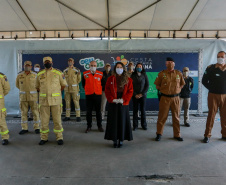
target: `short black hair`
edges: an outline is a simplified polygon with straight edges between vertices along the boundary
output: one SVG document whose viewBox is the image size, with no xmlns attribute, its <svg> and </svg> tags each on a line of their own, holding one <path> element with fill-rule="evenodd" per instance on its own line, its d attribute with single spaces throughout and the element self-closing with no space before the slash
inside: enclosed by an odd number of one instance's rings
<svg viewBox="0 0 226 185">
<path fill-rule="evenodd" d="M 166 61 L 173 61 L 174 62 L 173 58 L 169 57 L 168 58 L 167 56 Z"/>
<path fill-rule="evenodd" d="M 222 53 L 226 54 L 225 51 L 219 51 L 218 54 L 221 53 Z"/>
<path fill-rule="evenodd" d="M 135 73 L 137 73 L 137 70 L 136 69 L 138 65 L 142 65 L 142 69 L 141 73 L 145 73 L 146 72 L 143 64 L 139 62 L 136 64 L 136 66 L 134 72 Z"/>
</svg>

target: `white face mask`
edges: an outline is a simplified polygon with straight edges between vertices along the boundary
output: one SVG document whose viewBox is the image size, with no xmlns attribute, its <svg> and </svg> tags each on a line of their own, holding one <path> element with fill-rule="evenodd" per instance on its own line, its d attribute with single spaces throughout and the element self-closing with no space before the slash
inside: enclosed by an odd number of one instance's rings
<svg viewBox="0 0 226 185">
<path fill-rule="evenodd" d="M 111 68 L 109 67 L 105 69 L 107 70 L 105 71 L 109 72 Z"/>
<path fill-rule="evenodd" d="M 187 72 L 183 72 L 184 77 L 187 77 L 189 74 L 188 70 Z"/>
<path fill-rule="evenodd" d="M 36 67 L 35 66 L 34 71 L 39 72 L 40 70 L 40 68 Z"/>
<path fill-rule="evenodd" d="M 116 72 L 119 76 L 120 75 L 123 73 L 123 68 L 116 68 Z"/>
<path fill-rule="evenodd" d="M 225 58 L 217 58 L 217 62 L 218 64 L 222 64 L 225 63 Z"/>
<path fill-rule="evenodd" d="M 92 72 L 96 72 L 96 68 L 98 67 L 90 67 L 90 71 Z"/>
</svg>

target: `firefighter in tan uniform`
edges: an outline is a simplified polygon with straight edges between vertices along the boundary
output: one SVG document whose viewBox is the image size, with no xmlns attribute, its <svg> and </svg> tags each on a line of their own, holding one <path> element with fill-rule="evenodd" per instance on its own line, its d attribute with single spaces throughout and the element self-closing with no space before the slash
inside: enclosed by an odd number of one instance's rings
<svg viewBox="0 0 226 185">
<path fill-rule="evenodd" d="M 79 102 L 80 98 L 79 89 L 79 84 L 81 81 L 81 74 L 79 69 L 75 67 L 74 66 L 74 59 L 69 57 L 68 62 L 69 67 L 64 70 L 63 72 L 68 85 L 66 86 L 64 90 L 65 94 L 66 110 L 66 116 L 63 121 L 67 121 L 70 120 L 71 103 L 71 99 L 72 97 L 75 107 L 76 117 L 76 121 L 80 122 L 81 121 L 80 114 L 80 107 Z"/>
<path fill-rule="evenodd" d="M 40 121 L 39 117 L 38 106 L 37 100 L 38 102 L 38 93 L 36 88 L 35 88 L 37 73 L 31 71 L 32 67 L 32 62 L 30 61 L 25 61 L 24 66 L 24 71 L 20 72 L 17 77 L 16 80 L 16 86 L 20 91 L 20 100 L 21 118 L 21 122 L 22 130 L 18 134 L 22 135 L 28 132 L 28 113 L 29 107 L 30 107 L 33 114 L 33 122 L 34 122 L 33 126 L 36 134 L 40 134 L 39 125 Z"/>
<path fill-rule="evenodd" d="M 0 73 L 0 112 L 0 132 L 2 139 L 2 145 L 6 145 L 8 144 L 9 134 L 8 135 L 9 131 L 6 122 L 5 118 L 6 116 L 6 110 L 4 102 L 4 96 L 8 94 L 10 90 L 10 86 L 6 76 L 2 73 Z"/>
<path fill-rule="evenodd" d="M 173 126 L 174 138 L 178 140 L 179 141 L 183 141 L 183 138 L 180 137 L 180 116 L 179 118 L 180 112 L 180 99 L 179 94 L 181 90 L 185 83 L 182 75 L 180 71 L 174 69 L 175 64 L 172 58 L 168 57 L 167 57 L 166 61 L 166 65 L 167 69 L 160 72 L 157 77 L 154 83 L 161 94 L 161 96 L 159 104 L 159 111 L 157 125 L 157 133 L 156 131 L 157 136 L 155 139 L 156 141 L 160 141 L 163 133 L 163 129 L 168 116 L 169 109 L 171 109 L 172 114 Z"/>
<path fill-rule="evenodd" d="M 51 57 L 44 57 L 43 60 L 44 65 L 45 69 L 39 72 L 37 76 L 36 85 L 36 87 L 39 92 L 40 115 L 41 119 L 41 140 L 38 145 L 43 145 L 48 141 L 49 125 L 50 115 L 50 111 L 52 114 L 53 121 L 54 125 L 54 133 L 56 134 L 56 138 L 58 145 L 63 145 L 63 128 L 61 123 L 62 103 L 62 97 L 61 92 L 67 84 L 61 71 L 52 67 L 53 63 Z"/>
</svg>

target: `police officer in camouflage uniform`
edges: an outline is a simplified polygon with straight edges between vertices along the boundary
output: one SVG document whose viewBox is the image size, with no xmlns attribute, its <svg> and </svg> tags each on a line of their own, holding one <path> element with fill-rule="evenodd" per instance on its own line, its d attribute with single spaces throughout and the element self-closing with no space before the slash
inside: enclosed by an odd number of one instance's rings
<svg viewBox="0 0 226 185">
<path fill-rule="evenodd" d="M 51 57 L 44 57 L 43 60 L 44 65 L 45 69 L 39 72 L 37 76 L 36 85 L 36 87 L 39 92 L 40 115 L 41 119 L 41 140 L 38 145 L 44 145 L 47 141 L 48 143 L 49 123 L 50 117 L 50 113 L 51 111 L 52 115 L 54 126 L 54 133 L 56 134 L 56 138 L 58 145 L 63 145 L 63 129 L 61 121 L 62 105 L 62 96 L 61 92 L 67 84 L 61 71 L 52 67 L 53 63 Z"/>
<path fill-rule="evenodd" d="M 8 142 L 9 136 L 9 131 L 6 122 L 5 118 L 6 116 L 6 110 L 4 102 L 4 96 L 8 94 L 10 90 L 10 86 L 6 76 L 2 73 L 0 73 L 0 132 L 2 139 L 2 145 L 6 145 L 10 142 Z"/>
<path fill-rule="evenodd" d="M 32 67 L 32 62 L 30 61 L 25 61 L 24 66 L 24 71 L 20 72 L 19 73 L 16 79 L 16 86 L 20 91 L 20 100 L 21 118 L 21 122 L 22 130 L 18 134 L 22 135 L 28 132 L 28 113 L 29 107 L 31 108 L 33 115 L 34 124 L 33 126 L 36 134 L 40 134 L 39 124 L 40 122 L 38 108 L 38 95 L 37 90 L 35 87 L 37 73 L 31 71 Z"/>
<path fill-rule="evenodd" d="M 72 98 L 75 106 L 76 117 L 76 121 L 79 122 L 81 121 L 80 114 L 80 107 L 79 102 L 80 98 L 79 89 L 79 84 L 81 81 L 81 74 L 79 69 L 75 67 L 74 66 L 74 59 L 69 57 L 68 62 L 69 67 L 64 70 L 63 72 L 68 85 L 66 86 L 64 90 L 65 94 L 66 110 L 66 116 L 63 121 L 67 121 L 70 120 L 71 102 L 71 100 Z"/>
</svg>

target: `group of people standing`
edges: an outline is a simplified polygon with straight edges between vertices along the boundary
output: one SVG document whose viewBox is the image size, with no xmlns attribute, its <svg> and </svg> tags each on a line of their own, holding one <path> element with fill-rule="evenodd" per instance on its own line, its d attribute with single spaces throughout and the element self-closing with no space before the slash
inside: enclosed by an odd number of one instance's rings
<svg viewBox="0 0 226 185">
<path fill-rule="evenodd" d="M 35 65 L 34 72 L 32 70 L 32 61 L 25 61 L 24 66 L 24 70 L 18 74 L 16 81 L 16 86 L 20 91 L 21 126 L 22 130 L 18 133 L 22 135 L 28 132 L 28 120 L 27 116 L 29 107 L 33 113 L 34 129 L 36 134 L 40 133 L 41 139 L 38 145 L 43 145 L 48 142 L 50 113 L 52 113 L 54 127 L 54 131 L 58 145 L 63 145 L 63 129 L 61 121 L 62 107 L 62 91 L 65 90 L 66 115 L 64 121 L 70 120 L 71 100 L 72 98 L 75 105 L 76 119 L 77 122 L 81 121 L 79 99 L 80 101 L 79 84 L 81 81 L 85 91 L 86 99 L 86 116 L 87 124 L 86 133 L 90 132 L 92 127 L 92 112 L 95 108 L 97 125 L 100 132 L 104 132 L 102 125 L 102 121 L 105 116 L 106 101 L 108 105 L 107 123 L 104 138 L 113 141 L 113 148 L 122 147 L 124 140 L 133 140 L 131 123 L 129 113 L 129 104 L 132 98 L 133 104 L 133 130 L 136 131 L 138 127 L 138 113 L 140 113 L 141 126 L 143 130 L 147 130 L 146 113 L 145 115 L 146 98 L 149 87 L 149 83 L 148 78 L 142 63 L 137 63 L 135 67 L 133 63 L 129 63 L 127 70 L 125 65 L 121 62 L 116 63 L 112 71 L 110 63 L 107 63 L 103 72 L 97 70 L 97 65 L 96 61 L 91 61 L 89 65 L 90 69 L 81 74 L 80 70 L 74 66 L 74 58 L 68 58 L 68 67 L 63 72 L 53 67 L 53 62 L 51 57 L 43 57 L 43 63 L 45 69 L 41 70 L 39 65 Z M 182 107 L 184 107 L 184 122 L 185 126 L 189 127 L 189 109 L 191 100 L 190 95 L 194 85 L 193 79 L 189 75 L 189 67 L 183 68 L 183 74 L 179 71 L 174 69 L 175 63 L 172 58 L 167 57 L 166 62 L 166 69 L 159 73 L 154 83 L 160 95 L 158 120 L 157 123 L 156 141 L 160 141 L 163 134 L 163 129 L 168 116 L 169 111 L 171 109 L 173 126 L 174 138 L 179 141 L 183 141 L 180 132 L 180 112 Z M 208 101 L 209 111 L 204 138 L 205 143 L 209 142 L 216 112 L 219 106 L 221 118 L 225 117 L 222 111 L 226 110 L 226 99 L 225 94 L 226 84 L 223 80 L 226 74 L 225 53 L 222 51 L 217 54 L 218 59 L 218 63 L 210 66 L 206 69 L 202 82 L 206 88 L 210 90 Z M 2 136 L 2 144 L 7 146 L 9 137 L 8 130 L 5 119 L 6 115 L 6 109 L 4 103 L 4 96 L 10 91 L 10 86 L 6 76 L 0 73 L 0 104 L 1 114 L 0 133 Z M 221 119 L 222 133 L 222 138 L 226 139 L 226 128 L 225 119 Z"/>
</svg>

